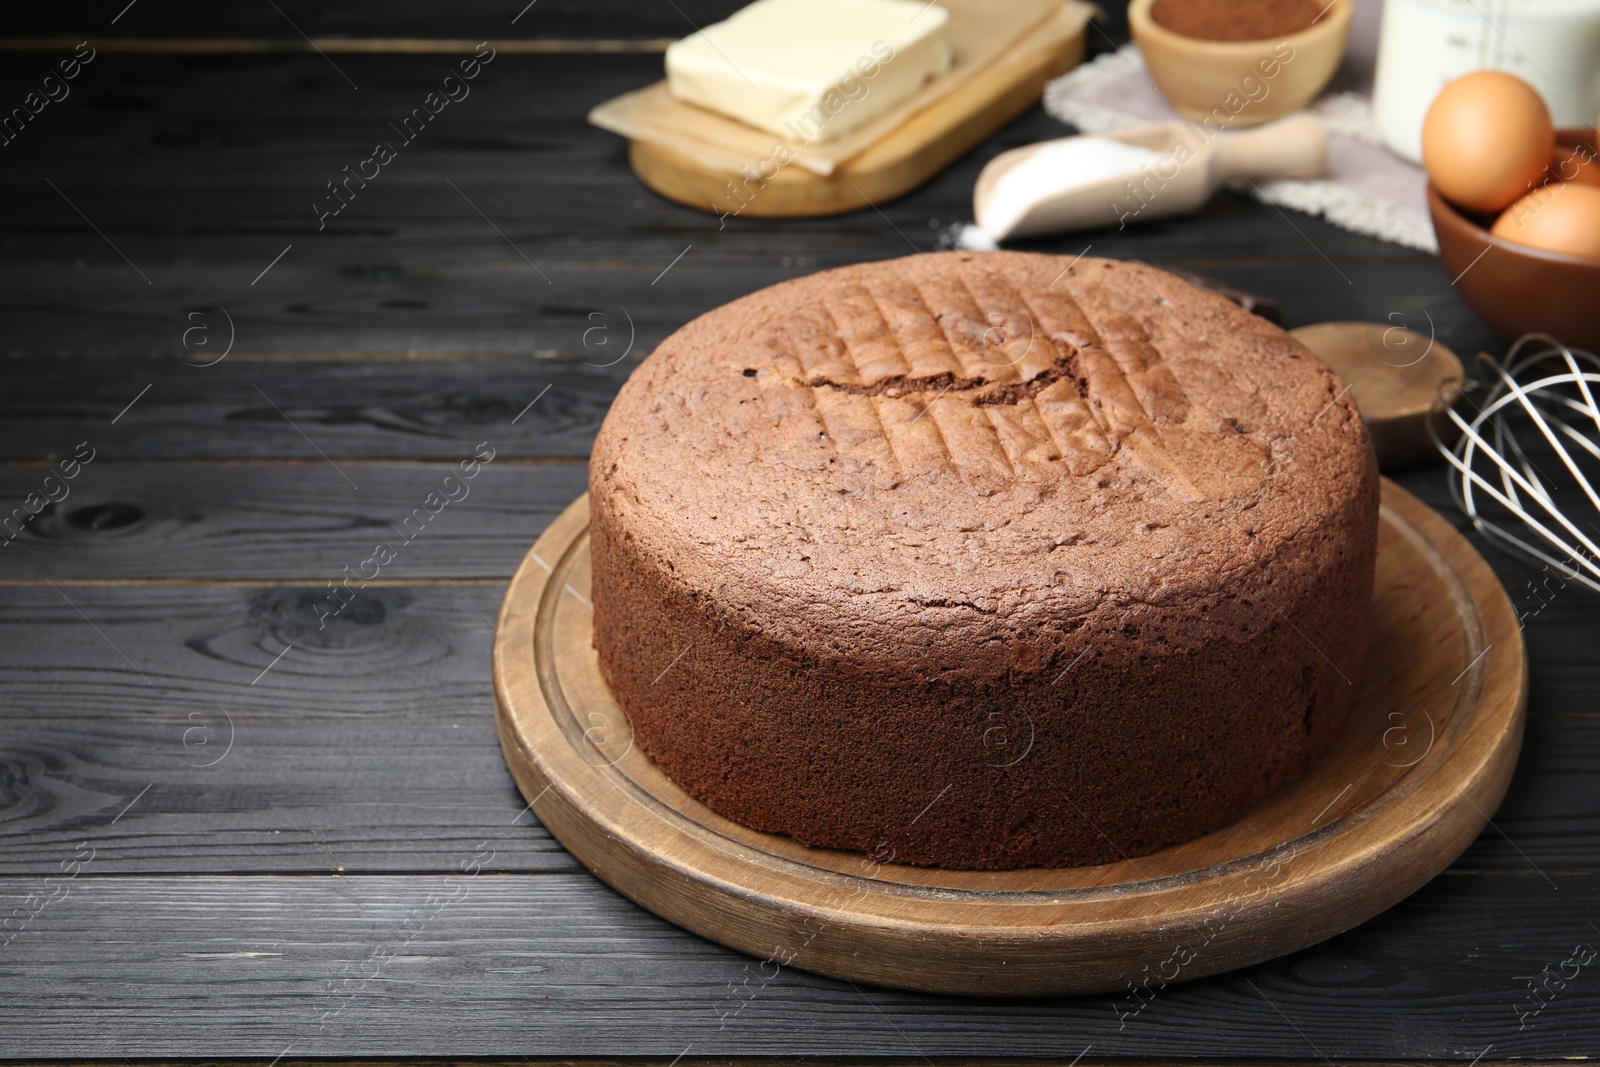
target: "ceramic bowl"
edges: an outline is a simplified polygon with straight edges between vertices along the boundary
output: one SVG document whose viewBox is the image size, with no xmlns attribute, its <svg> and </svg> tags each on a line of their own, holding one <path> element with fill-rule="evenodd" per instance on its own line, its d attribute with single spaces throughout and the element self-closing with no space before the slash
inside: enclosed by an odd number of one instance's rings
<svg viewBox="0 0 1600 1067">
<path fill-rule="evenodd" d="M 1442 262 L 1467 303 L 1494 330 L 1510 340 L 1529 332 L 1547 332 L 1569 345 L 1600 352 L 1600 257 L 1582 257 L 1531 248 L 1491 235 L 1492 218 L 1463 213 L 1445 200 L 1430 183 L 1426 194 Z M 1586 129 L 1558 130 L 1558 142 L 1565 146 L 1595 148 L 1595 131 Z"/>
<path fill-rule="evenodd" d="M 1343 56 L 1354 11 L 1352 0 L 1334 0 L 1313 26 L 1301 32 L 1257 41 L 1235 42 L 1210 41 L 1179 35 L 1158 25 L 1150 15 L 1155 0 L 1133 0 L 1128 9 L 1129 28 L 1146 61 L 1152 79 L 1182 116 L 1218 130 L 1258 125 L 1307 106 L 1328 83 Z"/>
</svg>

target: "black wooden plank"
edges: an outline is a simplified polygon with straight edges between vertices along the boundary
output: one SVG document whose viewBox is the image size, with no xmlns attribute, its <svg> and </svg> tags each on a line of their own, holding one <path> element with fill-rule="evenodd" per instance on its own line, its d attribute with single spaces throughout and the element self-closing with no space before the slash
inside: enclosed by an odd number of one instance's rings
<svg viewBox="0 0 1600 1067">
<path fill-rule="evenodd" d="M 644 351 L 687 317 L 765 284 L 813 269 L 934 249 L 970 211 L 970 189 L 983 162 L 1005 148 L 1065 131 L 1037 109 L 912 196 L 877 211 L 824 220 L 719 219 L 666 202 L 645 191 L 626 169 L 621 140 L 586 125 L 581 116 L 599 100 L 657 76 L 659 56 L 502 56 L 477 80 L 474 95 L 448 110 L 320 231 L 313 202 L 438 81 L 450 64 L 438 56 L 355 56 L 372 83 L 359 93 L 335 92 L 323 81 L 336 76 L 313 56 L 161 57 L 107 54 L 94 61 L 74 96 L 40 115 L 7 150 L 8 265 L 0 267 L 9 352 L 181 353 L 191 311 L 209 311 L 213 345 L 224 335 L 219 306 L 233 316 L 240 352 L 578 352 L 597 311 L 620 326 L 630 316 Z M 1232 264 L 1274 295 L 1307 294 L 1304 319 L 1402 314 L 1419 327 L 1431 313 L 1445 339 L 1472 347 L 1490 340 L 1433 259 L 1298 216 L 1296 223 L 1225 193 L 1197 217 L 1018 245 L 1033 250 L 1101 254 L 1206 268 Z M 689 252 L 658 285 L 651 282 L 687 248 Z"/>
<path fill-rule="evenodd" d="M 108 359 L 95 361 L 35 360 L 9 365 L 8 387 L 0 392 L 0 458 L 29 460 L 70 458 L 85 441 L 101 461 L 259 458 L 317 460 L 333 464 L 348 458 L 424 459 L 457 462 L 473 456 L 484 441 L 502 458 L 586 459 L 594 436 L 618 387 L 637 362 L 631 359 L 612 365 L 530 359 L 481 362 L 350 362 L 320 363 L 224 361 L 202 369 L 174 360 Z"/>
<path fill-rule="evenodd" d="M 1600 715 L 1592 713 L 1568 716 L 1552 713 L 1546 706 L 1546 685 L 1541 681 L 1527 726 L 1521 758 L 1506 797 L 1493 815 L 1493 823 L 1454 864 L 1455 870 L 1501 870 L 1537 875 L 1563 870 L 1600 871 Z"/>
<path fill-rule="evenodd" d="M 151 579 L 260 580 L 325 579 L 370 551 L 372 539 L 413 514 L 460 464 L 412 464 L 347 460 L 332 464 L 320 457 L 284 460 L 154 463 L 115 462 L 102 453 L 64 480 L 59 462 L 27 461 L 0 468 L 0 525 L 0 581 Z M 460 499 L 442 507 L 425 551 L 403 555 L 384 570 L 385 580 L 509 578 L 538 532 L 585 490 L 586 465 L 581 460 L 521 461 L 507 454 L 496 423 L 482 429 L 500 451 L 472 477 L 448 487 Z M 1533 568 L 1486 546 L 1449 501 L 1441 463 L 1399 475 L 1398 480 L 1473 539 L 1505 581 L 1518 611 L 1537 613 L 1552 592 L 1536 597 L 1526 588 Z M 458 434 L 462 457 L 474 458 L 477 444 Z M 554 394 L 547 394 L 520 421 L 525 423 Z M 50 498 L 33 518 L 27 516 L 29 496 L 34 506 Z M 81 441 L 53 451 L 70 458 Z M 163 395 L 152 389 L 134 410 Z M 140 423 L 131 412 L 123 421 L 131 427 Z M 1590 602 L 1573 587 L 1575 602 Z"/>
<path fill-rule="evenodd" d="M 500 757 L 494 729 L 490 654 L 503 585 L 455 584 L 412 587 L 354 585 L 342 609 L 326 586 L 26 587 L 7 590 L 0 627 L 0 871 L 26 870 L 84 827 L 117 825 L 104 841 L 109 870 L 126 863 L 139 870 L 438 870 L 446 849 L 462 836 L 503 841 L 508 869 L 570 868 L 571 862 L 526 813 Z M 399 553 L 427 551 L 427 530 Z M 142 799 L 123 817 L 115 816 L 136 795 Z"/>
<path fill-rule="evenodd" d="M 768 257 L 741 265 L 716 257 L 715 219 L 708 234 L 689 232 L 675 236 L 676 249 L 658 259 L 576 271 L 548 263 L 542 268 L 556 283 L 548 286 L 518 260 L 441 268 L 388 260 L 322 265 L 285 261 L 271 270 L 272 287 L 250 289 L 250 279 L 272 257 L 269 251 L 247 265 L 156 272 L 163 285 L 154 291 L 123 264 L 0 266 L 8 330 L 5 355 L 160 355 L 202 363 L 219 357 L 231 338 L 240 355 L 549 357 L 564 356 L 605 363 L 632 345 L 632 356 L 642 356 L 685 321 L 754 290 L 843 262 L 772 254 L 774 237 L 767 234 Z M 1125 252 L 1152 265 L 1196 269 L 1278 300 L 1290 328 L 1318 321 L 1351 320 L 1409 324 L 1466 354 L 1504 349 L 1451 290 L 1441 267 L 1431 260 L 1341 265 L 1361 285 L 1349 288 L 1317 257 L 1253 264 L 1203 255 L 1162 256 L 1136 245 Z M 883 239 L 848 261 L 894 258 L 915 253 L 880 219 Z M 1034 242 L 1035 250 L 1071 256 L 1091 246 L 1094 254 L 1116 252 L 1087 238 L 1075 242 Z M 10 377 L 52 373 L 11 367 Z"/>
<path fill-rule="evenodd" d="M 518 812 L 493 736 L 490 651 L 502 585 L 368 586 L 341 610 L 325 586 L 61 586 L 10 587 L 0 617 L 0 753 L 15 794 L 0 839 L 21 870 L 36 870 L 45 845 L 104 821 L 147 784 L 151 796 L 122 820 L 116 861 L 134 870 L 191 869 L 198 855 L 209 869 L 278 869 L 286 862 L 317 870 L 325 858 L 296 842 L 263 840 L 264 798 L 247 793 L 258 787 L 333 844 L 340 861 L 352 869 L 427 869 L 453 822 L 412 810 L 411 783 L 437 797 L 468 773 L 488 775 L 462 802 L 476 832 L 488 833 Z M 1549 872 L 1600 870 L 1600 728 L 1585 650 L 1600 640 L 1600 618 L 1576 597 L 1557 600 L 1529 622 L 1535 680 L 1526 754 L 1506 809 L 1461 862 L 1467 868 Z M 460 732 L 464 740 L 429 754 L 425 739 L 445 730 Z M 215 759 L 231 723 L 236 742 L 214 771 L 194 766 Z M 428 551 L 427 532 L 400 553 Z M 543 844 L 529 863 L 548 862 Z"/>
<path fill-rule="evenodd" d="M 246 266 L 182 269 L 155 292 L 125 266 L 0 268 L 8 326 L 5 355 L 147 355 L 204 364 L 219 358 L 232 339 L 234 355 L 353 358 L 462 357 L 519 359 L 565 357 L 605 366 L 627 353 L 636 361 L 683 323 L 725 302 L 812 270 L 773 262 L 735 267 L 671 258 L 694 241 L 683 241 L 661 260 L 570 273 L 547 263 L 544 269 L 560 286 L 548 286 L 519 260 L 457 267 L 358 261 L 320 266 L 284 261 L 253 291 L 249 280 L 272 256 Z M 11 365 L 7 375 L 21 379 L 53 372 Z"/>
<path fill-rule="evenodd" d="M 469 5 L 433 2 L 387 3 L 377 7 L 325 4 L 307 0 L 282 0 L 275 4 L 216 5 L 190 1 L 130 4 L 128 0 L 93 0 L 71 6 L 39 5 L 7 13 L 6 37 L 98 36 L 124 38 L 212 38 L 301 39 L 301 33 L 320 38 L 598 38 L 679 37 L 693 31 L 694 26 L 720 20 L 744 5 L 742 0 L 674 0 L 673 4 L 640 3 L 636 0 L 506 0 L 500 3 Z"/>
<path fill-rule="evenodd" d="M 1433 1058 L 1466 1064 L 1492 1046 L 1494 1059 L 1588 1057 L 1600 1043 L 1600 986 L 1591 972 L 1600 886 L 1593 877 L 1561 876 L 1555 886 L 1519 877 L 1445 876 L 1381 917 L 1318 948 L 1240 972 L 1161 990 L 1135 1015 L 1128 996 L 991 1001 L 890 992 L 766 966 L 677 930 L 627 903 L 586 875 L 507 876 L 488 873 L 422 877 L 95 877 L 98 852 L 79 876 L 49 888 L 33 878 L 0 883 L 0 907 L 9 913 L 30 892 L 60 893 L 2 950 L 0 972 L 10 1010 L 0 1017 L 0 1041 L 11 1056 L 253 1056 L 543 1055 L 879 1055 L 910 1056 L 1005 1054 L 1069 1058 L 1086 1049 L 1098 1060 L 1167 1056 L 1218 1058 Z M 1535 1004 L 1526 976 L 1558 971 L 1579 945 L 1590 946 L 1591 962 Z M 489 853 L 464 840 L 459 859 L 469 869 Z"/>
<path fill-rule="evenodd" d="M 500 755 L 486 685 L 474 685 L 472 711 L 406 721 L 378 715 L 339 719 L 304 717 L 286 700 L 266 711 L 176 702 L 167 710 L 122 717 L 89 716 L 5 721 L 0 736 L 0 875 L 49 875 L 80 840 L 93 836 L 96 874 L 196 872 L 362 873 L 454 870 L 460 849 L 485 841 L 496 852 L 495 873 L 581 869 L 526 809 Z M 468 592 L 491 607 L 480 588 Z"/>
<path fill-rule="evenodd" d="M 465 99 L 449 105 L 407 144 L 393 127 L 457 66 L 453 56 L 367 55 L 347 59 L 371 85 L 332 93 L 321 77 L 337 77 L 314 56 L 149 56 L 105 53 L 84 69 L 70 98 L 43 111 L 6 149 L 10 165 L 0 181 L 13 197 L 8 228 L 41 260 L 69 263 L 90 250 L 107 262 L 122 263 L 45 181 L 50 177 L 142 266 L 198 257 L 263 265 L 283 247 L 279 235 L 302 236 L 293 259 L 328 253 L 323 249 L 414 246 L 453 261 L 481 260 L 474 248 L 494 248 L 498 260 L 516 257 L 445 180 L 451 179 L 533 258 L 594 261 L 670 257 L 684 246 L 670 241 L 686 228 L 717 238 L 742 258 L 827 254 L 835 262 L 853 261 L 880 247 L 936 244 L 945 224 L 970 218 L 972 184 L 984 162 L 1010 147 L 1069 132 L 1036 107 L 892 211 L 898 235 L 873 210 L 831 219 L 718 218 L 669 204 L 644 190 L 627 169 L 622 140 L 585 122 L 591 106 L 661 77 L 661 58 L 653 55 L 501 55 L 482 70 Z M 1258 257 L 1274 253 L 1321 258 L 1279 215 L 1225 194 L 1220 211 L 1189 220 L 1156 221 L 1099 234 L 1107 249 L 1142 247 L 1153 254 Z M 1333 258 L 1423 260 L 1431 257 L 1311 221 L 1304 234 Z M 336 206 L 325 183 L 341 179 L 384 140 L 397 144 L 397 157 L 367 183 L 355 180 L 340 195 L 351 202 L 319 231 L 315 199 Z M 33 87 L 32 73 L 15 67 L 0 75 L 0 91 L 20 96 Z M 454 240 L 468 241 L 466 255 L 451 255 Z"/>
<path fill-rule="evenodd" d="M 580 459 L 630 364 L 684 319 L 752 289 L 812 269 L 932 248 L 964 217 L 977 168 L 999 150 L 1063 131 L 1036 109 L 911 198 L 837 220 L 719 222 L 645 193 L 627 172 L 619 141 L 582 123 L 589 105 L 658 76 L 660 55 L 500 56 L 477 84 L 321 233 L 309 199 L 434 85 L 454 60 L 440 55 L 223 55 L 114 55 L 108 51 L 6 151 L 0 307 L 10 354 L 159 354 L 168 360 L 15 359 L 0 372 L 0 458 L 37 461 L 89 439 L 99 451 L 63 510 L 0 554 L 0 580 L 49 577 L 62 587 L 9 587 L 0 608 L 0 874 L 0 889 L 26 894 L 83 840 L 98 848 L 89 870 L 0 954 L 0 1056 L 116 1056 L 493 1054 L 783 1055 L 1045 1055 L 1084 1059 L 1437 1057 L 1461 1062 L 1591 1056 L 1600 1044 L 1587 970 L 1520 1032 L 1529 976 L 1562 963 L 1594 914 L 1595 806 L 1594 601 L 1569 589 L 1547 605 L 1525 588 L 1528 567 L 1489 554 L 1527 619 L 1533 678 L 1527 749 L 1497 823 L 1448 874 L 1396 911 L 1326 946 L 1238 976 L 1165 991 L 1123 1029 L 1113 999 L 986 1004 L 856 990 L 789 971 L 764 984 L 755 965 L 652 920 L 580 874 L 484 874 L 410 944 L 406 918 L 440 880 L 393 873 L 450 870 L 486 841 L 493 871 L 572 871 L 572 861 L 523 814 L 492 737 L 488 664 L 499 577 L 580 481 L 581 464 L 513 469 L 515 458 Z M 1027 245 L 1194 267 L 1278 298 L 1289 326 L 1335 317 L 1424 324 L 1463 354 L 1495 345 L 1431 259 L 1223 195 L 1195 219 Z M 5 32 L 295 39 L 290 20 L 312 35 L 651 39 L 679 34 L 737 4 L 706 0 L 644 5 L 515 0 L 503 9 L 403 3 L 369 13 L 294 2 L 223 9 L 118 1 L 12 12 Z M 500 455 L 463 504 L 401 553 L 391 576 L 460 584 L 371 587 L 320 631 L 311 585 L 97 587 L 86 578 L 305 579 L 338 572 L 364 531 L 386 524 L 427 467 L 374 466 L 359 459 L 457 461 L 487 438 Z M 19 99 L 49 55 L 14 53 L 0 89 Z M 236 320 L 235 355 L 210 370 L 181 366 L 219 352 L 222 306 Z M 296 466 L 119 466 L 119 460 L 285 460 Z M 319 877 L 123 878 L 177 871 L 315 873 Z M 42 467 L 0 471 L 0 493 L 27 494 Z M 192 729 L 218 743 L 231 716 L 236 745 L 217 764 Z M 1437 471 L 1404 479 L 1434 504 L 1444 503 Z M 393 949 L 379 981 L 340 984 Z M 210 347 L 184 352 L 185 331 L 200 321 Z M 48 177 L 118 245 L 113 249 L 46 181 Z M 261 355 L 330 360 L 266 364 Z M 383 359 L 416 354 L 482 362 Z"/>
<path fill-rule="evenodd" d="M 1530 717 L 1546 714 L 1600 714 L 1600 690 L 1595 686 L 1596 664 L 1594 649 L 1600 634 L 1581 636 L 1600 621 L 1600 599 L 1576 583 L 1551 580 L 1550 571 L 1500 551 L 1477 534 L 1451 501 L 1442 464 L 1399 474 L 1395 480 L 1430 504 L 1469 539 L 1500 576 L 1512 606 L 1523 626 L 1530 664 Z"/>
<path fill-rule="evenodd" d="M 6 355 L 157 355 L 203 363 L 218 357 L 231 338 L 239 355 L 369 356 L 572 357 L 603 364 L 627 349 L 641 357 L 683 322 L 752 291 L 843 262 L 773 254 L 774 236 L 767 234 L 767 258 L 739 265 L 716 255 L 715 219 L 706 234 L 686 232 L 660 260 L 624 263 L 579 271 L 548 263 L 542 268 L 556 283 L 548 287 L 520 260 L 444 268 L 380 260 L 321 265 L 283 260 L 255 291 L 249 281 L 271 258 L 270 250 L 249 264 L 157 272 L 163 284 L 154 290 L 122 264 L 0 266 L 7 320 Z M 1252 264 L 1201 255 L 1162 256 L 1136 245 L 1125 252 L 1152 265 L 1196 269 L 1278 300 L 1288 327 L 1335 319 L 1407 324 L 1427 332 L 1465 354 L 1504 348 L 1450 290 L 1442 268 L 1430 260 L 1341 265 L 1361 285 L 1348 288 L 1319 257 Z M 849 262 L 913 255 L 914 251 L 880 220 L 881 234 Z M 1035 250 L 1064 255 L 1118 251 L 1082 238 L 1076 242 L 1034 242 Z M 52 374 L 11 366 L 8 377 Z"/>
<path fill-rule="evenodd" d="M 325 580 L 355 573 L 379 541 L 393 541 L 427 521 L 427 534 L 382 570 L 385 580 L 509 578 L 540 531 L 586 489 L 586 465 L 581 462 L 527 465 L 507 460 L 476 465 L 475 453 L 464 451 L 470 478 L 456 465 L 331 465 L 319 459 L 278 466 L 89 464 L 68 481 L 50 467 L 0 467 L 0 500 L 23 504 L 29 494 L 58 496 L 20 529 L 14 512 L 0 512 L 0 580 L 89 579 Z"/>
<path fill-rule="evenodd" d="M 654 284 L 649 268 L 593 272 L 572 302 L 525 303 L 529 283 L 521 272 L 458 270 L 448 284 L 427 273 L 342 284 L 329 274 L 312 277 L 279 266 L 317 313 L 297 318 L 299 302 L 279 312 L 238 307 L 232 329 L 217 310 L 190 311 L 182 293 L 155 300 L 127 269 L 98 271 L 78 305 L 51 305 L 45 295 L 60 283 L 41 268 L 17 289 L 38 288 L 19 315 L 23 333 L 49 334 L 68 347 L 113 352 L 158 345 L 189 360 L 23 360 L 8 365 L 9 388 L 0 398 L 0 459 L 50 458 L 86 439 L 115 459 L 238 458 L 381 458 L 455 458 L 488 435 L 511 456 L 582 458 L 625 373 L 662 337 L 690 318 L 758 288 L 808 271 L 794 266 L 700 266 L 685 259 Z M 1424 329 L 1468 356 L 1480 346 L 1500 347 L 1467 310 L 1443 303 L 1455 299 L 1434 261 L 1367 263 L 1359 287 L 1346 287 L 1323 261 L 1294 265 L 1145 257 L 1156 265 L 1197 266 L 1224 280 L 1277 298 L 1288 327 L 1335 318 L 1401 323 Z M 212 366 L 190 366 L 218 359 L 230 336 L 247 352 L 281 349 L 371 354 L 373 362 L 268 362 L 231 355 Z M 431 361 L 382 362 L 382 355 L 418 348 L 461 355 L 523 355 L 466 364 Z M 548 384 L 552 391 L 514 427 L 508 421 Z M 471 291 L 472 311 L 454 310 L 452 286 Z M 152 388 L 114 430 L 110 424 L 148 384 Z M 274 403 L 306 432 L 304 437 L 285 423 Z M 420 306 L 406 311 L 386 306 L 410 300 Z"/>
<path fill-rule="evenodd" d="M 0 722 L 10 718 L 136 719 L 148 716 L 184 719 L 191 711 L 214 716 L 219 706 L 244 719 L 286 714 L 320 720 L 457 722 L 488 715 L 492 706 L 490 671 L 493 622 L 504 590 L 501 584 L 361 585 L 356 581 L 342 601 L 326 584 L 241 586 L 210 585 L 106 586 L 64 584 L 7 588 L 0 625 Z M 400 556 L 429 549 L 427 530 L 409 544 L 393 543 Z"/>
<path fill-rule="evenodd" d="M 49 874 L 61 855 L 87 834 L 95 835 L 98 873 L 228 872 L 357 873 L 449 870 L 463 841 L 489 840 L 498 853 L 496 871 L 574 870 L 573 862 L 527 812 L 501 760 L 486 681 L 470 683 L 472 706 L 414 720 L 374 714 L 341 718 L 302 715 L 289 701 L 249 711 L 227 702 L 176 701 L 160 711 L 0 720 L 0 795 L 7 818 L 0 822 L 0 874 Z M 1455 870 L 1544 874 L 1600 870 L 1600 717 L 1538 714 L 1531 719 L 1519 772 L 1494 824 L 1455 864 Z M 112 827 L 107 825 L 135 796 L 140 800 Z M 467 592 L 488 607 L 484 589 Z"/>
</svg>

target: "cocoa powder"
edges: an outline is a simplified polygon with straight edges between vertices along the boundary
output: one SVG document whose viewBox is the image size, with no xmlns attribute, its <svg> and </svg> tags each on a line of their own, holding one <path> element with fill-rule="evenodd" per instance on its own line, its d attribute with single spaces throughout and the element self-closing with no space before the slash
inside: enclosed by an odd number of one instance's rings
<svg viewBox="0 0 1600 1067">
<path fill-rule="evenodd" d="M 1163 28 L 1180 35 L 1203 40 L 1234 42 L 1279 38 L 1306 30 L 1316 22 L 1324 9 L 1316 0 L 1156 0 L 1151 10 L 1151 18 Z"/>
</svg>

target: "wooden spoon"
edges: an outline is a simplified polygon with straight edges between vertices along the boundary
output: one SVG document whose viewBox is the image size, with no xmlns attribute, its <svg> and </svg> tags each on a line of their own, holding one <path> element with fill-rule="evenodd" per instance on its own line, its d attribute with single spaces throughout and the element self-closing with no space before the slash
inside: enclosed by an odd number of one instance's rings
<svg viewBox="0 0 1600 1067">
<path fill-rule="evenodd" d="M 1150 220 L 1195 212 L 1227 181 L 1238 178 L 1314 177 L 1326 170 L 1328 137 L 1320 121 L 1303 112 L 1243 133 L 1220 133 L 1200 124 L 1172 122 L 1093 136 L 1161 152 L 1164 159 L 1146 168 L 1086 182 L 1067 172 L 1030 184 L 1030 201 L 1018 208 L 1000 180 L 1049 145 L 1074 139 L 1041 142 L 1001 154 L 985 166 L 974 188 L 974 214 L 979 225 L 992 239 L 1000 240 Z"/>
</svg>

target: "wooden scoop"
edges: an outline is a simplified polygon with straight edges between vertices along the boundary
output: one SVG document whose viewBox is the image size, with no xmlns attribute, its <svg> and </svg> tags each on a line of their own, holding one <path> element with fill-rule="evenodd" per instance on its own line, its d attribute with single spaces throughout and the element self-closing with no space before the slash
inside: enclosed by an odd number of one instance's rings
<svg viewBox="0 0 1600 1067">
<path fill-rule="evenodd" d="M 1160 152 L 1163 159 L 1142 169 L 1086 182 L 1071 173 L 1041 176 L 1023 189 L 1001 180 L 1047 146 L 1081 138 L 1041 142 L 1001 154 L 984 167 L 974 189 L 974 210 L 977 223 L 994 240 L 1119 225 L 1190 213 L 1199 209 L 1224 183 L 1237 178 L 1308 178 L 1323 173 L 1327 162 L 1327 136 L 1319 121 L 1303 112 L 1242 133 L 1218 133 L 1196 123 L 1172 122 L 1092 136 Z M 1014 202 L 1019 194 L 1028 200 L 1024 205 Z"/>
</svg>

